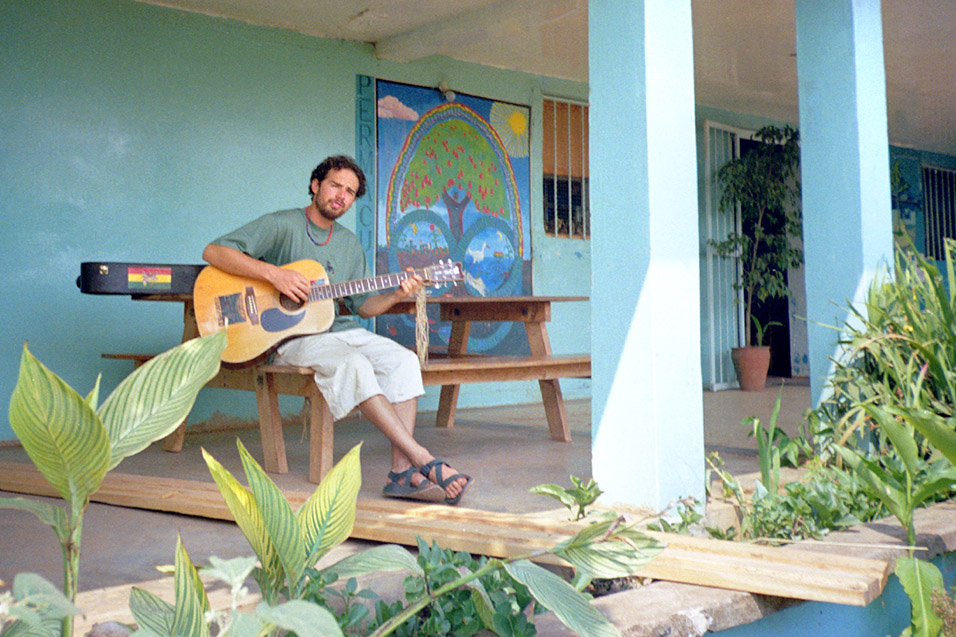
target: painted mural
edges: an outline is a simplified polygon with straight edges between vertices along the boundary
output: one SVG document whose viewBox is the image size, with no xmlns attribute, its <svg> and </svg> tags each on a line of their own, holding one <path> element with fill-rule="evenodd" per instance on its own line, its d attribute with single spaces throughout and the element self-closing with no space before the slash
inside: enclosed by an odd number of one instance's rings
<svg viewBox="0 0 956 637">
<path fill-rule="evenodd" d="M 427 88 L 378 80 L 376 87 L 377 115 L 377 217 L 376 272 L 383 273 L 425 266 L 448 258 L 463 265 L 464 281 L 429 290 L 431 295 L 510 296 L 530 294 L 530 236 L 528 210 L 530 179 L 529 142 L 529 111 L 527 107 Z M 528 345 L 522 325 L 489 323 L 472 326 L 469 342 L 471 351 L 487 352 L 524 350 Z M 377 330 L 407 344 L 414 343 L 414 322 L 409 316 L 380 316 Z M 430 343 L 446 344 L 450 327 L 439 323 L 433 307 L 430 311 Z"/>
</svg>

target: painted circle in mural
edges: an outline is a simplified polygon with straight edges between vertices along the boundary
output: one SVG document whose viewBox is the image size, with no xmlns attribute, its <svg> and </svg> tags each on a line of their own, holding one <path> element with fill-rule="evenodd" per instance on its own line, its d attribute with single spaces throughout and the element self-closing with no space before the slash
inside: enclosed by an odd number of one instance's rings
<svg viewBox="0 0 956 637">
<path fill-rule="evenodd" d="M 470 294 L 474 296 L 509 296 L 521 288 L 522 261 L 517 253 L 511 224 L 499 218 L 491 216 L 482 216 L 470 225 L 452 252 L 453 259 L 462 263 L 465 274 L 465 283 Z"/>
<path fill-rule="evenodd" d="M 390 272 L 398 272 L 410 267 L 418 269 L 431 265 L 440 260 L 453 258 L 454 242 L 451 232 L 443 219 L 429 209 L 416 209 L 403 215 L 393 228 L 391 241 L 388 247 L 388 263 Z"/>
<path fill-rule="evenodd" d="M 521 290 L 522 260 L 515 252 L 512 226 L 504 220 L 491 216 L 483 216 L 470 226 L 452 252 L 452 258 L 462 263 L 465 276 L 465 284 L 471 296 L 512 296 L 516 290 Z M 513 327 L 512 323 L 500 322 L 472 323 L 469 335 L 469 351 L 482 352 L 491 350 L 503 341 Z"/>
<path fill-rule="evenodd" d="M 404 271 L 408 266 L 418 269 L 435 263 L 440 260 L 461 261 L 452 255 L 454 240 L 451 232 L 444 220 L 432 211 L 425 209 L 416 209 L 405 214 L 394 226 L 388 252 L 388 267 L 390 272 Z M 428 309 L 430 322 L 438 325 L 436 332 L 444 344 L 450 337 L 450 325 L 438 323 L 438 308 L 432 307 Z M 449 294 L 454 287 L 463 284 L 453 282 L 428 290 L 428 295 L 438 295 Z M 387 320 L 397 320 L 414 333 L 414 318 L 410 315 L 387 317 Z"/>
</svg>

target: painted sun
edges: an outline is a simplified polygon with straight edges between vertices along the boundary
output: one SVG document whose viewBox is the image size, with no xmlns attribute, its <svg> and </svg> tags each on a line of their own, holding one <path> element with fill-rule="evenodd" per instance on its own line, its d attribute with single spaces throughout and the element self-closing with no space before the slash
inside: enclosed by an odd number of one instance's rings
<svg viewBox="0 0 956 637">
<path fill-rule="evenodd" d="M 508 154 L 514 157 L 524 157 L 529 155 L 528 130 L 528 117 L 526 108 L 496 101 L 492 106 L 490 113 L 490 123 L 501 140 Z"/>
</svg>

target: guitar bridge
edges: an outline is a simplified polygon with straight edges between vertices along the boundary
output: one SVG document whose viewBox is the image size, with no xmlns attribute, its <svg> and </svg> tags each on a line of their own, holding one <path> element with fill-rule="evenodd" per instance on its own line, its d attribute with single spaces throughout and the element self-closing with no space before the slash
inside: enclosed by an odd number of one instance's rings
<svg viewBox="0 0 956 637">
<path fill-rule="evenodd" d="M 243 297 L 245 309 L 245 313 L 252 325 L 259 325 L 260 321 L 258 308 L 254 289 L 251 285 L 245 288 Z"/>
</svg>

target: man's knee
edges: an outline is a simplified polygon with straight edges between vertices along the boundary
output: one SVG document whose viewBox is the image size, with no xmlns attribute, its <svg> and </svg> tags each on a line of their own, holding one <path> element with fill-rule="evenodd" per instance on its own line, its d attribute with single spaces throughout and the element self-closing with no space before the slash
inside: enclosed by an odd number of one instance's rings
<svg viewBox="0 0 956 637">
<path fill-rule="evenodd" d="M 361 354 L 356 352 L 350 352 L 342 357 L 337 364 L 337 375 L 345 374 L 357 378 L 369 378 L 374 377 L 374 370 L 369 360 Z"/>
</svg>

